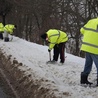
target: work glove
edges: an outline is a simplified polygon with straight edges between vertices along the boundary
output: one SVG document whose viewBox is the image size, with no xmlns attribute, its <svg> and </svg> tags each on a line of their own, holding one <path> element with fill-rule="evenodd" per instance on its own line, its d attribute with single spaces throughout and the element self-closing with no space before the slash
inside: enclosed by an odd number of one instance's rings
<svg viewBox="0 0 98 98">
<path fill-rule="evenodd" d="M 48 48 L 48 52 L 51 52 L 50 48 L 49 50 Z"/>
</svg>

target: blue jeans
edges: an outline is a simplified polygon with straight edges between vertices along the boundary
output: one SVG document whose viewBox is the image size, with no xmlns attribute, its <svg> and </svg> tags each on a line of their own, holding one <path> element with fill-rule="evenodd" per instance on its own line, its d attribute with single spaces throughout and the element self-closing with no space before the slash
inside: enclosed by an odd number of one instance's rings
<svg viewBox="0 0 98 98">
<path fill-rule="evenodd" d="M 97 69 L 97 78 L 98 76 L 98 55 L 93 54 L 86 52 L 86 58 L 85 56 L 86 61 L 85 59 L 85 65 L 84 69 L 83 74 L 90 74 L 91 70 L 92 70 L 92 66 L 93 62 L 93 60 L 95 64 Z"/>
</svg>

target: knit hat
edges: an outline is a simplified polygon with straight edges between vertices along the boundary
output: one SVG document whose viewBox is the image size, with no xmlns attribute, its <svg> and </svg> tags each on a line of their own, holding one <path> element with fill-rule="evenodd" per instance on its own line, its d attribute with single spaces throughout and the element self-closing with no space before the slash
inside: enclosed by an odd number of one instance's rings
<svg viewBox="0 0 98 98">
<path fill-rule="evenodd" d="M 47 35 L 46 33 L 44 34 L 42 34 L 41 37 L 42 39 L 46 39 Z"/>
</svg>

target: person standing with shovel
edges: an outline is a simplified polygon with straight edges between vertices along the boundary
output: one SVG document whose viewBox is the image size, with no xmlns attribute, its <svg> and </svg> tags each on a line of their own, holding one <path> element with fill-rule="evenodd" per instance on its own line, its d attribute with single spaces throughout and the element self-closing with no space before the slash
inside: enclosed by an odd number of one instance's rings
<svg viewBox="0 0 98 98">
<path fill-rule="evenodd" d="M 55 29 L 51 29 L 49 30 L 45 33 L 41 35 L 41 38 L 44 39 L 49 42 L 49 49 L 48 50 L 50 58 L 50 61 L 46 63 L 55 64 L 58 60 L 59 54 L 60 56 L 60 62 L 62 65 L 65 61 L 65 44 L 68 40 L 68 37 L 66 33 L 60 30 Z M 51 60 L 51 53 L 50 53 L 52 49 L 54 49 L 53 52 L 53 60 Z"/>
</svg>

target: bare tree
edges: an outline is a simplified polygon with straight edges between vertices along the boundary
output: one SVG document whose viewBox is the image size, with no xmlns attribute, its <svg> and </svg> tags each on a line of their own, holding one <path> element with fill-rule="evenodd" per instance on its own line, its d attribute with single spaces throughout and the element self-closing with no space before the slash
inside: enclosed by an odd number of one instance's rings
<svg viewBox="0 0 98 98">
<path fill-rule="evenodd" d="M 41 44 L 43 43 L 42 39 L 40 37 L 41 34 L 52 28 L 54 28 L 59 29 L 64 31 L 68 34 L 69 38 L 69 40 L 67 43 L 67 52 L 68 52 L 75 55 L 80 55 L 80 51 L 81 39 L 80 28 L 90 19 L 94 17 L 97 17 L 98 13 L 98 0 L 1 0 L 0 4 L 3 6 L 0 6 L 0 14 L 3 18 L 3 22 L 6 19 L 6 23 L 12 23 L 17 25 L 17 30 L 15 33 L 15 35 L 30 41 Z M 5 17 L 6 15 L 6 18 Z"/>
<path fill-rule="evenodd" d="M 5 26 L 5 20 L 6 16 L 10 11 L 12 7 L 12 5 L 8 2 L 5 0 L 0 0 L 0 16 L 2 17 L 2 21 Z"/>
</svg>

